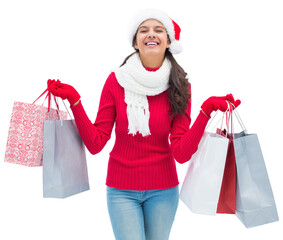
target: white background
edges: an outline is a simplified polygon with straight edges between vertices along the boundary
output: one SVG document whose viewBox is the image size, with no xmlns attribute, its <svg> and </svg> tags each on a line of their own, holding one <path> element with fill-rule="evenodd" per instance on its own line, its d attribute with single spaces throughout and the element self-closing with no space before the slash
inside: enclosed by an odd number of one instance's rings
<svg viewBox="0 0 283 240">
<path fill-rule="evenodd" d="M 103 150 L 95 156 L 87 154 L 91 190 L 63 200 L 55 199 L 42 199 L 42 168 L 30 168 L 3 162 L 13 101 L 32 102 L 45 90 L 47 78 L 55 78 L 74 86 L 80 94 L 85 108 L 91 120 L 95 120 L 102 88 L 110 71 L 121 64 L 125 57 L 133 51 L 129 43 L 127 34 L 129 22 L 133 14 L 140 8 L 155 7 L 164 11 L 181 26 L 181 41 L 184 51 L 175 57 L 189 75 L 192 86 L 192 120 L 194 121 L 204 100 L 213 95 L 224 95 L 230 92 L 243 101 L 238 110 L 249 132 L 258 134 L 278 209 L 279 217 L 283 215 L 282 170 L 282 123 L 283 112 L 282 108 L 283 52 L 282 16 L 283 8 L 280 0 L 239 0 L 235 1 L 223 0 L 168 1 L 164 0 L 154 1 L 87 1 L 57 0 L 39 1 L 1 0 L 0 7 L 0 95 L 1 99 L 0 154 L 0 239 L 10 240 L 21 239 L 114 239 L 107 211 L 105 182 L 108 157 L 113 146 L 115 137 L 113 128 L 112 137 Z M 229 215 L 205 216 L 194 214 L 180 201 L 170 240 L 199 239 L 282 239 L 283 226 L 281 221 L 250 229 L 246 229 L 236 217 Z M 180 183 L 182 184 L 188 164 L 181 165 L 177 164 Z"/>
</svg>

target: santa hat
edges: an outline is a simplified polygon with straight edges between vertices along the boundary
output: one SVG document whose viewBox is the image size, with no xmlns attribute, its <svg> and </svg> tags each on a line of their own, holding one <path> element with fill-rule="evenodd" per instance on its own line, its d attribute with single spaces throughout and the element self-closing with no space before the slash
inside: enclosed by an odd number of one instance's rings
<svg viewBox="0 0 283 240">
<path fill-rule="evenodd" d="M 180 34 L 181 30 L 178 24 L 171 19 L 167 14 L 159 10 L 155 9 L 144 9 L 140 11 L 134 16 L 134 17 L 131 22 L 130 31 L 130 42 L 132 43 L 134 37 L 137 31 L 137 30 L 141 23 L 149 19 L 155 19 L 159 21 L 163 24 L 166 29 L 169 36 L 169 38 L 171 42 L 169 49 L 169 51 L 173 54 L 177 54 L 181 52 L 182 52 L 182 47 L 179 41 L 180 37 Z"/>
</svg>

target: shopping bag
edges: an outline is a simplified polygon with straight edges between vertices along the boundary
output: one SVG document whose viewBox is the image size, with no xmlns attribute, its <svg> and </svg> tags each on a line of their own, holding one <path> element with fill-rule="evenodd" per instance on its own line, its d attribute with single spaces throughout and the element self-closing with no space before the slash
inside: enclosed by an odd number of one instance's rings
<svg viewBox="0 0 283 240">
<path fill-rule="evenodd" d="M 188 169 L 180 192 L 180 198 L 191 211 L 195 213 L 211 215 L 215 215 L 216 213 L 219 197 L 227 154 L 229 139 L 225 136 L 215 133 L 205 131 L 199 144 L 198 149 L 193 155 L 190 161 Z"/>
<path fill-rule="evenodd" d="M 253 227 L 277 221 L 279 220 L 275 201 L 268 175 L 263 156 L 258 138 L 256 134 L 248 134 L 248 133 L 236 109 L 234 112 L 243 130 L 243 131 L 234 135 L 233 141 L 234 143 L 235 155 L 237 174 L 236 197 L 236 215 L 247 228 Z"/>
<path fill-rule="evenodd" d="M 235 155 L 232 135 L 229 135 L 229 142 L 224 172 L 222 182 L 221 189 L 219 197 L 217 209 L 217 213 L 235 214 L 236 202 L 236 172 Z"/>
<path fill-rule="evenodd" d="M 231 138 L 232 124 L 232 105 L 227 101 L 228 107 L 227 111 L 223 114 L 221 128 L 217 129 L 216 133 L 209 132 L 205 132 L 199 144 L 198 149 L 192 157 L 183 185 L 180 192 L 180 199 L 189 207 L 192 212 L 202 214 L 215 215 L 217 211 L 222 183 L 227 156 L 229 143 Z M 226 116 L 226 129 L 222 131 L 224 116 Z M 215 117 L 210 122 L 206 129 L 207 129 Z M 227 198 L 221 197 L 224 201 Z M 231 169 L 228 166 L 227 171 Z M 229 126 L 231 123 L 231 129 Z"/>
<path fill-rule="evenodd" d="M 234 144 L 236 161 L 237 173 L 236 209 L 236 215 L 247 228 L 253 227 L 277 221 L 279 220 L 276 205 L 264 160 L 258 138 L 256 134 L 247 134 L 245 131 L 234 136 Z"/>
<path fill-rule="evenodd" d="M 44 123 L 43 152 L 43 198 L 64 198 L 89 190 L 89 183 L 86 159 L 85 148 L 76 126 L 74 120 L 46 120 Z"/>
<path fill-rule="evenodd" d="M 50 115 L 49 109 L 51 112 L 52 119 L 58 119 L 58 113 L 56 109 L 52 109 L 43 106 L 35 104 L 35 100 L 33 104 L 15 101 L 13 107 L 8 134 L 4 161 L 6 162 L 18 164 L 31 167 L 42 166 L 42 159 L 43 137 L 43 121 L 49 119 Z M 67 112 L 60 111 L 61 119 L 67 119 Z M 40 97 L 48 91 L 46 89 Z"/>
</svg>

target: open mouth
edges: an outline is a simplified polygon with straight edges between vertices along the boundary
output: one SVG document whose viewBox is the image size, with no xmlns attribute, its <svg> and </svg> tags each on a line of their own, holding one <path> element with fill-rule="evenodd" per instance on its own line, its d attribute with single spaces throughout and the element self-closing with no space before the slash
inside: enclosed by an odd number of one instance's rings
<svg viewBox="0 0 283 240">
<path fill-rule="evenodd" d="M 156 46 L 160 44 L 156 42 L 155 42 L 148 42 L 144 44 L 147 46 Z"/>
</svg>

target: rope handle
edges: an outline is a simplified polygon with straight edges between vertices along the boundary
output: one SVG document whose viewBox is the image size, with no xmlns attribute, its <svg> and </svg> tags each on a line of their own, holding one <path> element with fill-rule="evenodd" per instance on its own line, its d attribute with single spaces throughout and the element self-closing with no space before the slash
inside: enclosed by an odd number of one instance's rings
<svg viewBox="0 0 283 240">
<path fill-rule="evenodd" d="M 245 126 L 234 104 L 229 101 L 226 100 L 228 107 L 226 111 L 224 112 L 222 117 L 216 124 L 213 128 L 214 130 L 219 123 L 221 120 L 221 126 L 220 128 L 222 131 L 223 127 L 224 117 L 226 117 L 226 123 L 227 131 L 225 135 L 226 135 L 227 138 L 227 133 L 230 133 L 232 138 L 234 135 L 234 124 L 232 116 L 233 116 L 233 112 L 236 117 L 239 123 L 245 134 L 247 134 L 247 131 Z M 217 111 L 207 126 L 206 129 L 209 127 L 219 111 Z M 231 128 L 229 127 L 231 126 Z M 230 124 L 231 122 L 231 125 Z"/>
<path fill-rule="evenodd" d="M 48 98 L 48 112 L 50 112 L 51 106 L 51 93 L 48 88 L 47 88 L 32 104 L 34 104 L 39 99 L 46 93 L 47 93 L 42 104 L 42 106 L 43 106 L 47 98 Z M 59 106 L 55 97 L 54 96 L 54 100 L 56 104 L 57 108 L 58 112 L 59 110 Z"/>
<path fill-rule="evenodd" d="M 226 123 L 227 131 L 225 135 L 227 138 L 228 133 L 230 132 L 229 129 L 230 129 L 229 126 L 229 122 L 231 118 L 231 127 L 232 125 L 232 107 L 229 103 L 229 101 L 226 101 L 228 106 L 226 111 L 224 112 L 222 117 L 220 118 L 212 129 L 213 131 L 219 123 L 221 121 L 220 129 L 222 130 L 223 128 L 223 124 L 225 116 L 226 114 Z M 207 130 L 207 129 L 211 124 L 217 115 L 219 111 L 218 109 L 213 117 L 209 123 L 206 127 L 205 129 Z"/>
<path fill-rule="evenodd" d="M 234 109 L 233 108 L 233 112 L 237 119 L 240 125 L 244 132 L 245 133 L 247 134 L 247 131 L 245 126 L 236 108 L 234 105 L 234 104 L 231 103 L 231 105 L 232 105 Z"/>
<path fill-rule="evenodd" d="M 56 97 L 53 95 L 51 93 L 51 97 L 53 96 L 54 100 L 56 104 L 57 111 L 58 113 L 59 119 L 61 122 L 61 126 L 63 126 L 63 122 L 60 112 L 59 107 L 57 103 L 57 97 Z M 61 99 L 70 118 L 74 127 L 76 128 L 75 120 L 74 119 L 70 113 L 63 99 Z M 51 114 L 51 110 L 50 113 L 50 118 L 52 121 L 51 117 L 52 119 Z M 49 104 L 52 104 L 52 100 L 51 103 Z"/>
</svg>

